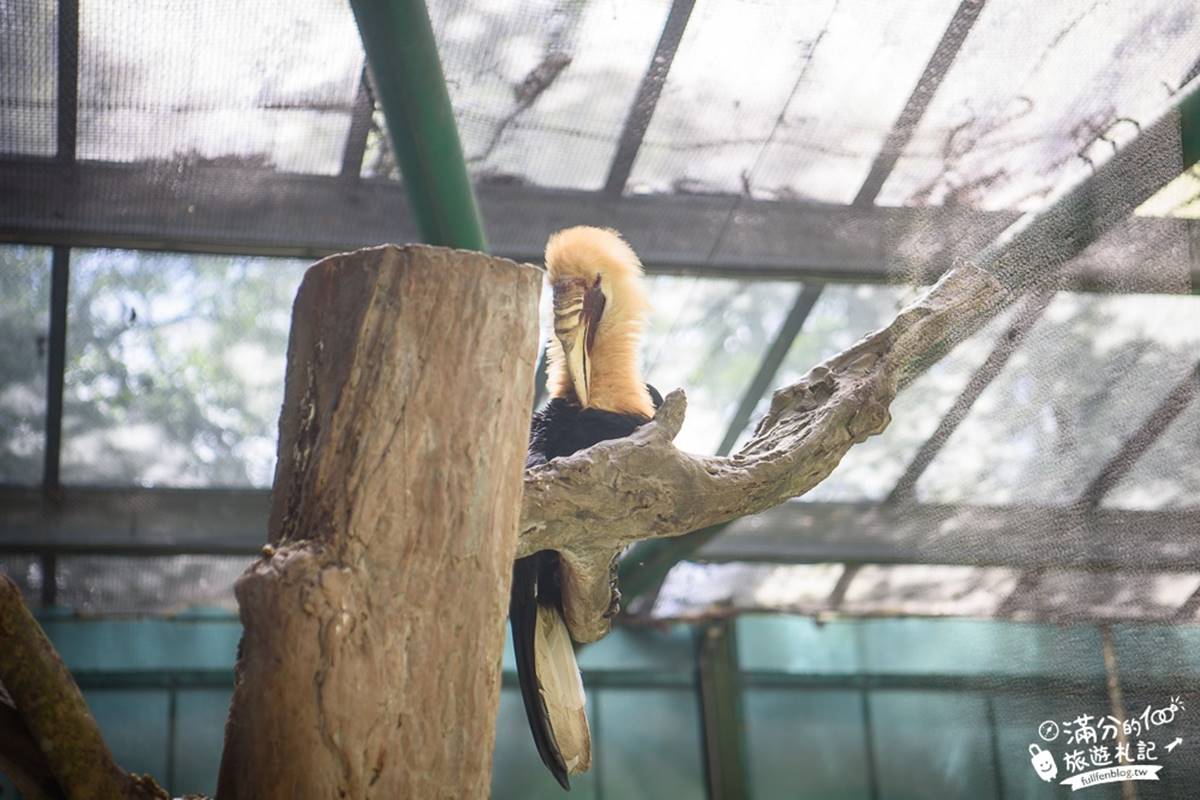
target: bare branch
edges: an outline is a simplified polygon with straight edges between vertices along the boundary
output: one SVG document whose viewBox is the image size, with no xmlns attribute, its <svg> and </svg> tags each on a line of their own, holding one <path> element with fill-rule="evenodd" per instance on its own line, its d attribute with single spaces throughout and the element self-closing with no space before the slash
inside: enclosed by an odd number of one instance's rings
<svg viewBox="0 0 1200 800">
<path fill-rule="evenodd" d="M 594 641 L 609 629 L 611 563 L 626 546 L 641 539 L 671 537 L 771 508 L 813 488 L 835 468 L 850 447 L 883 430 L 890 421 L 889 407 L 900 385 L 992 315 L 1011 295 L 992 274 L 968 264 L 950 271 L 921 298 L 900 312 L 892 323 L 811 370 L 798 382 L 775 392 L 770 409 L 748 444 L 730 457 L 698 457 L 678 450 L 671 442 L 681 426 L 687 402 L 681 390 L 669 394 L 655 419 L 626 439 L 603 442 L 587 450 L 527 471 L 518 556 L 552 548 L 562 553 L 566 567 L 563 592 L 567 620 L 577 641 Z"/>
<path fill-rule="evenodd" d="M 67 797 L 107 799 L 127 797 L 129 784 L 127 777 L 114 761 L 78 688 L 65 665 L 26 606 L 16 585 L 5 576 L 0 576 L 0 679 L 44 756 L 57 783 Z"/>
<path fill-rule="evenodd" d="M 29 800 L 61 800 L 64 796 L 55 781 L 48 762 L 16 709 L 5 700 L 0 700 L 0 773 L 8 777 L 23 797 Z"/>
</svg>

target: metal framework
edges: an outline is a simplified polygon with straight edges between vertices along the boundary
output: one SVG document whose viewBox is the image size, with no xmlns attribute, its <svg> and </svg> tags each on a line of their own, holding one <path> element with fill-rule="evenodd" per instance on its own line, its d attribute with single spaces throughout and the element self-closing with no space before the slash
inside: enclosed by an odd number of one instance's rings
<svg viewBox="0 0 1200 800">
<path fill-rule="evenodd" d="M 633 196 L 623 192 L 694 7 L 694 0 L 675 0 L 625 123 L 601 193 L 488 184 L 477 187 L 494 254 L 536 262 L 548 233 L 581 220 L 619 228 L 635 244 L 651 272 L 800 280 L 805 284 L 729 423 L 719 452 L 730 452 L 827 282 L 931 281 L 959 259 L 979 254 L 1014 286 L 1032 281 L 1027 265 L 1042 262 L 1055 277 L 1038 276 L 1039 293 L 1028 300 L 883 504 L 791 504 L 759 517 L 638 551 L 625 578 L 631 594 L 652 590 L 677 560 L 697 552 L 702 559 L 786 562 L 835 561 L 851 565 L 831 600 L 839 604 L 861 563 L 1002 565 L 1027 570 L 1031 580 L 1050 568 L 1200 570 L 1194 524 L 1174 512 L 1116 512 L 1099 508 L 1099 502 L 1195 396 L 1200 372 L 1192 372 L 1138 428 L 1074 506 L 1066 509 L 988 509 L 911 504 L 915 482 L 1036 322 L 1055 290 L 1178 292 L 1200 284 L 1199 229 L 1193 220 L 1129 218 L 1130 209 L 1200 156 L 1195 85 L 1181 90 L 1179 113 L 1148 129 L 1033 224 L 1014 213 L 952 208 L 880 208 L 873 204 L 984 6 L 982 0 L 962 0 L 850 206 L 754 200 L 738 196 Z M 434 191 L 411 175 L 402 183 L 359 176 L 377 97 L 364 69 L 338 176 L 297 175 L 202 162 L 186 164 L 80 162 L 76 159 L 79 21 L 77 0 L 59 2 L 57 140 L 56 157 L 0 159 L 0 241 L 53 245 L 44 483 L 38 490 L 0 489 L 0 553 L 37 553 L 45 571 L 43 603 L 53 605 L 55 558 L 69 554 L 158 555 L 193 553 L 242 555 L 258 551 L 265 529 L 265 491 L 64 489 L 58 483 L 70 246 L 97 246 L 313 257 L 370 244 L 423 239 L 438 217 L 460 218 L 470 187 L 440 211 L 421 208 Z M 397 74 L 417 63 L 379 65 L 385 48 L 367 42 L 393 135 L 404 128 Z M 1182 251 L 1187 262 L 1173 280 L 1154 269 L 1113 277 L 1109 264 L 1144 261 L 1148 253 L 1178 261 Z M 422 161 L 418 149 L 436 135 L 418 124 L 397 146 L 403 163 Z M 398 0 L 374 30 L 412 19 L 421 4 Z M 462 157 L 446 150 L 436 163 L 458 175 Z M 1177 612 L 1188 616 L 1200 608 L 1200 591 Z M 427 85 L 421 97 L 444 96 L 444 86 Z M 429 37 L 421 52 L 394 55 L 429 60 Z M 1136 553 L 1127 540 L 1130 529 L 1138 532 Z M 469 231 L 454 243 L 476 245 Z M 405 187 L 423 199 L 414 207 Z"/>
</svg>

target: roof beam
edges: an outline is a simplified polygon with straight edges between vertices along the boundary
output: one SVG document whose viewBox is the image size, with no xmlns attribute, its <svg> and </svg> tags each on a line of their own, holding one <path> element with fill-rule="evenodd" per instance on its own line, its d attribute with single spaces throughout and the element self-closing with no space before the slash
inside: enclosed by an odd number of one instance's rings
<svg viewBox="0 0 1200 800">
<path fill-rule="evenodd" d="M 67 171 L 44 159 L 0 159 L 0 241 L 73 246 L 91 246 L 316 258 L 365 246 L 420 240 L 400 184 L 382 179 L 343 180 L 336 176 L 300 175 L 214 164 L 84 162 Z M 492 253 L 522 261 L 539 262 L 548 235 L 581 219 L 623 231 L 652 273 L 682 273 L 728 277 L 876 283 L 931 282 L 957 260 L 972 257 L 1018 217 L 1013 212 L 990 212 L 959 208 L 865 208 L 772 201 L 744 200 L 716 253 L 709 258 L 717 227 L 727 214 L 729 199 L 715 196 L 605 196 L 600 193 L 542 189 L 532 187 L 481 185 L 477 195 L 489 228 Z M 1112 234 L 1077 256 L 1055 285 L 1065 289 L 1108 291 L 1179 292 L 1200 284 L 1200 260 L 1186 245 L 1194 233 L 1200 240 L 1200 222 L 1178 219 L 1131 218 L 1118 224 Z"/>
<path fill-rule="evenodd" d="M 632 106 L 624 124 L 603 190 L 610 195 L 619 195 L 623 192 L 637 155 L 651 120 L 696 0 L 673 0 L 670 10 L 650 64 L 645 73 Z"/>
<path fill-rule="evenodd" d="M 266 490 L 200 489 L 102 489 L 64 488 L 53 499 L 36 490 L 7 487 L 0 490 L 0 553 L 13 554 L 28 553 L 62 555 L 84 554 L 138 556 L 194 554 L 231 555 L 255 555 L 265 545 L 270 493 Z"/>
<path fill-rule="evenodd" d="M 1021 508 L 920 504 L 826 503 L 792 502 L 755 516 L 734 521 L 723 536 L 705 545 L 697 555 L 702 560 L 783 563 L 891 563 L 1063 568 L 1121 569 L 1176 572 L 1200 570 L 1200 532 L 1193 514 L 1183 511 L 1130 511 L 1073 507 Z M 136 556 L 192 554 L 256 555 L 265 542 L 270 491 L 263 489 L 108 489 L 67 487 L 51 502 L 37 489 L 7 487 L 0 489 L 0 554 L 111 555 Z"/>
<path fill-rule="evenodd" d="M 1047 568 L 1187 572 L 1200 570 L 1200 527 L 1191 513 L 1180 511 L 1133 511 L 1071 507 L 1008 507 L 923 504 L 821 503 L 791 502 L 762 514 L 737 520 L 718 538 L 701 548 L 696 557 L 701 560 L 775 563 L 930 564 L 1031 569 Z"/>
<path fill-rule="evenodd" d="M 922 117 L 984 6 L 984 0 L 962 0 L 905 105 L 883 144 L 853 202 L 857 206 L 868 206 L 872 205 L 919 124 Z"/>
</svg>

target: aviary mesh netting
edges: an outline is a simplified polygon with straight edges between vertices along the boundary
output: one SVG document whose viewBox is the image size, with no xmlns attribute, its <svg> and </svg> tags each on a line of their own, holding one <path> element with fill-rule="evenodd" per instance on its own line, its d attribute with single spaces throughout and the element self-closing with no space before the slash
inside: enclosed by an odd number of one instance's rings
<svg viewBox="0 0 1200 800">
<path fill-rule="evenodd" d="M 974 258 L 1022 214 L 1053 206 L 1064 186 L 1104 182 L 1104 166 L 1146 138 L 1198 71 L 1193 2 L 1112 3 L 834 2 L 547 2 L 429 4 L 452 101 L 494 252 L 535 261 L 550 230 L 583 221 L 623 230 L 650 270 L 655 308 L 643 355 L 651 383 L 690 395 L 679 447 L 704 454 L 737 449 L 775 388 L 879 326 L 956 260 Z M 290 300 L 306 262 L 324 252 L 415 238 L 349 7 L 341 2 L 136 4 L 83 0 L 72 41 L 54 4 L 9 2 L 0 29 L 0 230 L 9 244 L 0 249 L 0 474 L 14 510 L 3 526 L 5 565 L 37 597 L 94 612 L 172 610 L 187 598 L 229 604 L 227 559 L 254 551 L 271 474 Z M 1200 554 L 1195 515 L 1200 478 L 1200 406 L 1195 401 L 1200 343 L 1195 221 L 1200 182 L 1178 135 L 1153 141 L 1137 186 L 1097 185 L 1094 214 L 1078 213 L 1079 253 L 1023 265 L 1024 297 L 946 355 L 899 396 L 888 431 L 855 449 L 816 491 L 763 517 L 739 521 L 689 557 L 633 609 L 641 619 L 701 618 L 749 609 L 863 615 L 957 615 L 1044 619 L 1194 619 L 1200 604 Z M 59 365 L 51 352 L 53 247 L 69 255 L 65 348 Z M 47 382 L 62 369 L 61 440 L 47 450 Z M 1116 213 L 1113 199 L 1148 188 L 1145 198 Z M 220 531 L 205 527 L 203 509 L 227 515 Z"/>
</svg>

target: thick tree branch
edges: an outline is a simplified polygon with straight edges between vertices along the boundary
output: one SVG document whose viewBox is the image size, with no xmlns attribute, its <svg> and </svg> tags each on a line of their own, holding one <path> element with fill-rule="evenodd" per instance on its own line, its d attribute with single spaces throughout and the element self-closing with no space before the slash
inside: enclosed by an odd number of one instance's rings
<svg viewBox="0 0 1200 800">
<path fill-rule="evenodd" d="M 130 796 L 133 783 L 114 761 L 78 688 L 65 665 L 26 606 L 16 585 L 5 576 L 0 577 L 0 680 L 32 736 L 62 793 L 71 798 L 106 800 Z M 26 768 L 36 768 L 36 763 L 28 762 Z"/>
<path fill-rule="evenodd" d="M 0 700 L 0 774 L 7 776 L 26 800 L 61 800 L 64 796 L 55 781 L 48 762 L 16 709 L 5 700 Z"/>
<path fill-rule="evenodd" d="M 570 629 L 578 641 L 592 641 L 607 633 L 611 563 L 627 545 L 642 539 L 675 536 L 765 510 L 808 491 L 829 475 L 852 445 L 882 431 L 890 421 L 889 407 L 903 381 L 975 328 L 1012 296 L 992 274 L 969 264 L 954 269 L 886 327 L 865 337 L 846 351 L 811 369 L 799 382 L 774 392 L 771 408 L 748 443 L 729 458 L 696 456 L 679 451 L 671 442 L 682 424 L 686 401 L 681 390 L 670 393 L 655 419 L 627 439 L 610 441 L 527 472 L 518 555 L 554 548 L 562 553 L 566 567 L 564 599 Z"/>
</svg>

